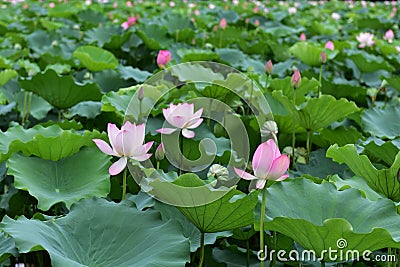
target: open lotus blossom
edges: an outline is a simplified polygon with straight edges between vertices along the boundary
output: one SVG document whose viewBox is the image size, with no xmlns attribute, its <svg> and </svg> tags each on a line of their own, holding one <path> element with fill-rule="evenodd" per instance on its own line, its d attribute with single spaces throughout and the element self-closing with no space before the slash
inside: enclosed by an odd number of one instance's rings
<svg viewBox="0 0 400 267">
<path fill-rule="evenodd" d="M 136 23 L 136 18 L 132 16 L 130 16 L 127 21 L 124 22 L 120 25 L 126 30 L 133 25 L 137 24 Z"/>
<path fill-rule="evenodd" d="M 334 51 L 334 45 L 332 41 L 328 41 L 325 45 L 325 49 L 326 48 L 330 50 Z"/>
<path fill-rule="evenodd" d="M 161 68 L 165 68 L 165 67 L 172 59 L 171 52 L 168 50 L 160 50 L 158 54 L 157 59 L 156 61 L 158 66 Z"/>
<path fill-rule="evenodd" d="M 264 188 L 267 180 L 271 180 L 280 181 L 285 179 L 290 175 L 285 174 L 289 166 L 290 162 L 288 156 L 284 154 L 282 156 L 278 147 L 273 139 L 269 139 L 269 140 L 259 145 L 255 152 L 253 156 L 252 165 L 254 175 L 248 173 L 242 170 L 235 167 L 234 169 L 238 176 L 244 179 L 249 180 L 257 180 L 256 187 L 260 189 Z"/>
<path fill-rule="evenodd" d="M 163 113 L 165 118 L 169 124 L 176 128 L 161 128 L 156 131 L 163 134 L 171 134 L 179 129 L 182 129 L 182 135 L 187 138 L 193 138 L 195 135 L 195 133 L 188 129 L 194 129 L 198 127 L 202 123 L 203 119 L 201 118 L 203 107 L 195 112 L 194 111 L 194 104 L 190 104 L 186 103 L 174 105 L 175 104 L 171 103 L 168 109 L 163 109 Z"/>
<path fill-rule="evenodd" d="M 147 153 L 154 142 L 150 142 L 143 144 L 145 136 L 145 124 L 137 125 L 128 121 L 121 127 L 121 131 L 115 124 L 109 123 L 107 129 L 109 141 L 111 145 L 100 139 L 93 139 L 98 148 L 104 153 L 108 155 L 120 157 L 120 159 L 111 165 L 108 172 L 112 175 L 116 175 L 123 171 L 127 164 L 129 158 L 138 161 L 146 161 L 152 154 Z"/>
<path fill-rule="evenodd" d="M 387 42 L 392 43 L 394 38 L 394 34 L 393 30 L 389 29 L 390 30 L 386 31 L 385 36 L 384 34 L 383 39 L 389 41 Z"/>
<path fill-rule="evenodd" d="M 375 43 L 373 39 L 375 35 L 367 32 L 365 33 L 360 33 L 356 38 L 359 43 L 359 48 L 370 47 Z"/>
</svg>

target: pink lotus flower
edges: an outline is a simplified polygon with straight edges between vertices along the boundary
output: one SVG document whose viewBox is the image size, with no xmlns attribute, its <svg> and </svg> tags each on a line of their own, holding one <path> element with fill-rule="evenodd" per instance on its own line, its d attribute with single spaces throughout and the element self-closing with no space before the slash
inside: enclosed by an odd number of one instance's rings
<svg viewBox="0 0 400 267">
<path fill-rule="evenodd" d="M 289 14 L 295 14 L 297 12 L 297 8 L 295 7 L 289 7 L 288 10 Z"/>
<path fill-rule="evenodd" d="M 255 152 L 253 156 L 252 165 L 254 175 L 248 173 L 235 167 L 234 169 L 238 176 L 244 179 L 249 180 L 257 180 L 256 187 L 260 189 L 264 188 L 267 180 L 271 180 L 280 181 L 286 179 L 289 175 L 285 173 L 289 167 L 290 161 L 287 155 L 281 155 L 279 149 L 275 143 L 273 139 L 269 139 L 269 140 L 259 145 Z"/>
<path fill-rule="evenodd" d="M 260 24 L 259 20 L 257 18 L 254 22 L 254 26 L 258 27 Z"/>
<path fill-rule="evenodd" d="M 157 64 L 159 67 L 164 69 L 167 64 L 172 60 L 172 58 L 171 54 L 169 50 L 160 50 L 157 57 Z"/>
<path fill-rule="evenodd" d="M 225 18 L 222 18 L 219 24 L 219 27 L 224 30 L 227 26 L 227 22 Z"/>
<path fill-rule="evenodd" d="M 186 103 L 175 105 L 171 103 L 169 108 L 163 109 L 163 113 L 165 118 L 169 124 L 176 128 L 161 128 L 156 131 L 163 134 L 171 134 L 179 129 L 182 129 L 182 135 L 187 138 L 193 138 L 195 135 L 195 133 L 188 129 L 193 129 L 198 127 L 202 123 L 203 119 L 201 117 L 202 112 L 203 108 L 200 109 L 194 112 L 194 104 L 190 104 Z"/>
<path fill-rule="evenodd" d="M 153 142 L 149 142 L 143 145 L 144 140 L 145 136 L 145 125 L 143 124 L 139 125 L 133 124 L 128 121 L 121 127 L 120 131 L 115 124 L 109 123 L 107 129 L 109 141 L 112 147 L 104 141 L 100 139 L 93 139 L 98 148 L 104 153 L 108 155 L 120 157 L 120 159 L 111 165 L 108 172 L 112 175 L 116 175 L 123 171 L 127 164 L 129 158 L 138 161 L 144 161 L 150 158 L 151 154 L 147 153 L 152 146 Z"/>
<path fill-rule="evenodd" d="M 137 24 L 136 23 L 136 18 L 132 16 L 130 16 L 127 21 L 124 22 L 120 25 L 126 30 L 133 25 Z"/>
<path fill-rule="evenodd" d="M 301 33 L 300 38 L 301 41 L 306 41 L 306 35 L 303 33 Z"/>
<path fill-rule="evenodd" d="M 359 43 L 359 48 L 370 47 L 375 43 L 373 39 L 374 38 L 374 34 L 368 33 L 368 32 L 366 33 L 360 33 L 356 38 Z"/>
<path fill-rule="evenodd" d="M 339 14 L 334 12 L 334 13 L 331 14 L 331 17 L 335 20 L 339 20 L 341 18 Z"/>
<path fill-rule="evenodd" d="M 299 87 L 301 83 L 301 75 L 298 69 L 297 68 L 291 78 L 291 83 L 292 87 L 296 88 L 295 89 Z"/>
<path fill-rule="evenodd" d="M 334 51 L 334 45 L 332 41 L 328 41 L 325 46 L 325 48 L 330 50 Z"/>
<path fill-rule="evenodd" d="M 267 74 L 271 74 L 273 70 L 273 65 L 271 60 L 268 60 L 268 61 L 265 66 L 265 71 Z"/>
<path fill-rule="evenodd" d="M 394 34 L 393 30 L 389 29 L 388 32 L 387 30 L 383 38 L 383 39 L 388 41 L 388 43 L 392 43 L 394 38 Z"/>
</svg>

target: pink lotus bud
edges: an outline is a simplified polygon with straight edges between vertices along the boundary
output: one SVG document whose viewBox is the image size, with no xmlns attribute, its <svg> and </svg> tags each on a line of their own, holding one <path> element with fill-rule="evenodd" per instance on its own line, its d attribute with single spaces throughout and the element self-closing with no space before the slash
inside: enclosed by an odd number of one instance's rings
<svg viewBox="0 0 400 267">
<path fill-rule="evenodd" d="M 328 41 L 325 46 L 325 48 L 330 50 L 334 51 L 334 45 L 332 41 Z"/>
<path fill-rule="evenodd" d="M 142 101 L 144 98 L 144 90 L 143 86 L 141 86 L 138 91 L 138 97 L 139 101 Z"/>
<path fill-rule="evenodd" d="M 254 22 L 254 24 L 257 28 L 260 24 L 260 23 L 258 19 L 257 18 Z"/>
<path fill-rule="evenodd" d="M 258 13 L 259 11 L 259 7 L 256 6 L 253 10 L 254 13 Z"/>
<path fill-rule="evenodd" d="M 130 27 L 131 26 L 136 24 L 136 18 L 132 16 L 130 16 L 127 21 Z"/>
<path fill-rule="evenodd" d="M 227 22 L 225 18 L 222 18 L 219 24 L 219 27 L 224 30 L 226 28 L 227 24 Z"/>
<path fill-rule="evenodd" d="M 299 88 L 299 87 L 301 83 L 301 75 L 298 69 L 297 68 L 292 76 L 291 81 L 292 88 L 293 86 L 295 89 Z"/>
<path fill-rule="evenodd" d="M 195 10 L 194 11 L 194 15 L 199 16 L 200 15 L 200 11 L 197 9 Z"/>
<path fill-rule="evenodd" d="M 321 64 L 325 64 L 327 62 L 327 58 L 326 53 L 325 51 L 322 51 L 320 56 L 320 60 Z"/>
<path fill-rule="evenodd" d="M 270 75 L 272 73 L 273 69 L 273 65 L 271 60 L 268 60 L 268 61 L 265 66 L 265 72 Z"/>
<path fill-rule="evenodd" d="M 128 22 L 123 22 L 121 25 L 121 27 L 125 30 L 126 30 L 130 27 L 129 26 Z"/>
<path fill-rule="evenodd" d="M 385 36 L 384 34 L 383 39 L 389 41 L 387 42 L 392 43 L 394 38 L 394 34 L 393 30 L 389 29 L 390 30 L 386 31 Z"/>
<path fill-rule="evenodd" d="M 113 2 L 113 7 L 115 10 L 118 6 L 118 3 L 116 2 L 114 4 Z"/>
<path fill-rule="evenodd" d="M 54 8 L 55 7 L 55 3 L 51 2 L 50 4 L 49 2 L 49 8 Z"/>
<path fill-rule="evenodd" d="M 133 5 L 131 1 L 127 1 L 126 4 L 127 7 L 132 7 Z"/>
<path fill-rule="evenodd" d="M 165 155 L 165 151 L 163 143 L 160 143 L 155 152 L 155 157 L 157 161 L 160 161 L 164 159 Z"/>
<path fill-rule="evenodd" d="M 164 69 L 167 64 L 172 60 L 172 58 L 171 54 L 169 50 L 160 50 L 157 57 L 157 64 L 160 68 Z"/>
<path fill-rule="evenodd" d="M 306 35 L 303 33 L 301 33 L 300 38 L 301 41 L 306 41 Z"/>
</svg>

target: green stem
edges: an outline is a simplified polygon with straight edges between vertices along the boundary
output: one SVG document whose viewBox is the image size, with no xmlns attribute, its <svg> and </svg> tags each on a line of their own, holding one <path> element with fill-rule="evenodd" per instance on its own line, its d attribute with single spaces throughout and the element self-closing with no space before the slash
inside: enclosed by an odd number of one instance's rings
<svg viewBox="0 0 400 267">
<path fill-rule="evenodd" d="M 157 161 L 157 170 L 160 169 L 160 163 L 161 162 Z"/>
<path fill-rule="evenodd" d="M 250 88 L 250 97 L 248 107 L 248 115 L 250 115 L 251 107 L 253 92 L 253 83 L 251 83 Z"/>
<path fill-rule="evenodd" d="M 261 209 L 260 228 L 260 250 L 264 251 L 263 252 L 262 257 L 263 259 L 265 256 L 266 251 L 264 249 L 264 221 L 266 205 L 266 184 L 262 190 L 262 204 Z M 261 267 L 265 267 L 265 263 L 264 260 L 261 260 Z"/>
<path fill-rule="evenodd" d="M 139 100 L 139 117 L 138 115 L 139 119 L 138 117 L 138 123 L 141 123 L 142 119 L 142 100 Z"/>
<path fill-rule="evenodd" d="M 321 65 L 320 68 L 319 78 L 318 93 L 318 97 L 319 99 L 320 95 L 322 84 L 322 75 L 323 65 Z"/>
<path fill-rule="evenodd" d="M 126 197 L 126 193 L 127 181 L 126 182 L 127 178 L 127 167 L 125 167 L 123 174 L 123 184 L 122 199 L 123 201 Z"/>
<path fill-rule="evenodd" d="M 307 130 L 307 144 L 306 142 L 307 150 L 307 163 L 309 163 L 309 161 L 311 150 L 311 136 L 312 132 L 309 130 Z"/>
<path fill-rule="evenodd" d="M 183 137 L 180 133 L 179 139 L 180 137 L 180 156 L 179 171 L 179 175 L 181 175 L 183 171 L 182 172 L 183 166 Z"/>
<path fill-rule="evenodd" d="M 204 258 L 204 234 L 205 233 L 201 232 L 200 241 L 200 256 L 199 265 L 197 266 L 201 267 L 203 266 Z"/>
<path fill-rule="evenodd" d="M 296 124 L 295 115 L 297 114 L 293 113 L 293 117 L 292 136 L 292 167 L 294 170 L 295 166 L 295 140 L 296 138 L 295 133 L 295 122 Z M 296 89 L 294 89 L 293 100 L 293 104 L 295 107 L 296 109 Z"/>
<path fill-rule="evenodd" d="M 246 263 L 247 267 L 251 266 L 250 265 L 250 248 L 249 241 L 247 238 L 246 243 Z"/>
</svg>

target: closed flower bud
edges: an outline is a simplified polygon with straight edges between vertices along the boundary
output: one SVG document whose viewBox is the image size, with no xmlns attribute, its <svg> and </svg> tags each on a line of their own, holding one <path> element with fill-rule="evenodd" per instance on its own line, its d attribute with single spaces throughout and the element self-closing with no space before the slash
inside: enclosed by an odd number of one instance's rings
<svg viewBox="0 0 400 267">
<path fill-rule="evenodd" d="M 327 62 L 327 58 L 326 53 L 325 51 L 322 51 L 320 57 L 320 62 L 321 64 L 325 64 Z"/>
<path fill-rule="evenodd" d="M 297 68 L 292 76 L 291 81 L 291 83 L 292 87 L 296 89 L 299 88 L 299 87 L 301 83 L 301 75 L 298 69 Z"/>
<path fill-rule="evenodd" d="M 141 86 L 138 91 L 138 97 L 139 101 L 142 101 L 144 98 L 144 90 L 143 86 Z"/>
<path fill-rule="evenodd" d="M 155 154 L 155 157 L 157 161 L 160 161 L 164 159 L 165 155 L 165 151 L 163 143 L 159 143 L 161 144 L 157 147 Z"/>
<path fill-rule="evenodd" d="M 271 60 L 268 60 L 268 61 L 265 66 L 265 72 L 270 75 L 272 73 L 273 69 L 273 65 Z"/>
</svg>

